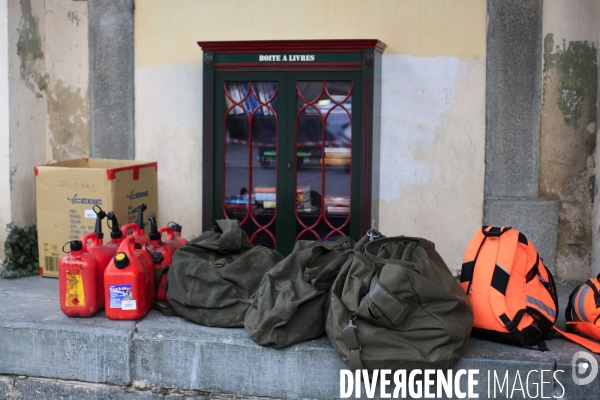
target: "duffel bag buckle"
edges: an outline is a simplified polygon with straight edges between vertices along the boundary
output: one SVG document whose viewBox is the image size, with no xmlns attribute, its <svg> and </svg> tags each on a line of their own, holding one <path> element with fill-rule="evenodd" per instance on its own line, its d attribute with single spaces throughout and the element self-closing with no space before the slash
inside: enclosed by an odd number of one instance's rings
<svg viewBox="0 0 600 400">
<path fill-rule="evenodd" d="M 351 329 L 356 329 L 356 324 L 355 326 L 354 322 L 357 316 L 355 315 L 357 314 L 352 314 L 350 318 L 347 327 L 344 329 L 353 328 Z"/>
<path fill-rule="evenodd" d="M 375 233 L 371 230 L 368 230 L 367 233 L 368 238 L 369 236 L 369 241 L 373 241 L 373 240 L 378 238 L 382 235 L 379 233 Z"/>
<path fill-rule="evenodd" d="M 357 316 L 354 313 L 350 318 L 347 327 L 343 329 L 343 333 L 345 341 L 349 351 L 354 351 L 358 350 L 359 352 L 362 348 L 362 346 L 359 342 L 356 333 L 356 326 L 354 322 Z"/>
</svg>

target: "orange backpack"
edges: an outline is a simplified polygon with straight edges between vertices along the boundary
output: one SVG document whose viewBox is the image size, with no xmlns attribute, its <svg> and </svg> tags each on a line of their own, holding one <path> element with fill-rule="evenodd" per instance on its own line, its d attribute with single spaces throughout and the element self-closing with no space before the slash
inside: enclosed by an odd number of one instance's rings
<svg viewBox="0 0 600 400">
<path fill-rule="evenodd" d="M 469 244 L 464 257 L 461 273 L 460 284 L 468 295 L 474 312 L 473 335 L 486 339 L 522 345 L 530 349 L 536 344 L 540 350 L 547 350 L 544 340 L 549 337 L 558 314 L 558 300 L 554 280 L 533 245 L 522 233 L 509 227 L 484 227 L 474 235 Z"/>
<path fill-rule="evenodd" d="M 543 339 L 552 337 L 553 330 L 566 338 L 600 355 L 600 344 L 570 332 L 578 332 L 600 341 L 600 275 L 595 279 L 590 279 L 576 288 L 570 297 L 566 312 L 567 332 L 563 332 L 554 325 L 558 314 L 558 300 L 553 276 L 543 263 L 532 243 L 520 232 L 509 227 L 484 227 L 474 235 L 466 250 L 461 271 L 460 285 L 467 294 L 472 305 L 474 316 L 472 335 L 485 339 L 522 345 L 529 349 L 537 344 L 539 350 L 548 350 Z"/>
<path fill-rule="evenodd" d="M 596 279 L 592 278 L 581 284 L 571 293 L 565 314 L 567 322 L 567 332 L 574 332 L 582 334 L 596 340 L 600 340 L 600 273 Z"/>
</svg>

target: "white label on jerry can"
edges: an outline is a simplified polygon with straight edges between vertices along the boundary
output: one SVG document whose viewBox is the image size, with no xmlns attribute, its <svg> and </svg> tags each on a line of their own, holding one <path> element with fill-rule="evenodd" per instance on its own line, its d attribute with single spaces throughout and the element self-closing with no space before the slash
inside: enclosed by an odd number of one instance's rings
<svg viewBox="0 0 600 400">
<path fill-rule="evenodd" d="M 136 309 L 136 302 L 133 298 L 132 289 L 132 284 L 123 284 L 121 285 L 109 285 L 109 290 L 110 308 L 132 309 Z M 133 308 L 125 308 L 124 304 L 131 303 L 133 302 Z"/>
<path fill-rule="evenodd" d="M 122 310 L 136 310 L 137 308 L 136 304 L 136 300 L 125 300 L 121 301 L 121 306 Z"/>
</svg>

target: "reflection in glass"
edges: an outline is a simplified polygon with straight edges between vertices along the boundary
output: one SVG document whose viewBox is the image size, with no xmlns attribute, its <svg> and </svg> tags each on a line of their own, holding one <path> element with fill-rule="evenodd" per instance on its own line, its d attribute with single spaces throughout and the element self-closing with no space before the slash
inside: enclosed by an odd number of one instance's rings
<svg viewBox="0 0 600 400">
<path fill-rule="evenodd" d="M 224 83 L 225 101 L 223 144 L 224 153 L 223 200 L 222 208 L 226 218 L 237 219 L 247 234 L 250 242 L 272 248 L 276 248 L 275 234 L 277 162 L 277 82 L 250 82 L 228 82 Z"/>
<path fill-rule="evenodd" d="M 319 240 L 332 240 L 349 232 L 350 210 L 352 118 L 352 82 L 340 81 L 297 81 L 297 106 L 295 131 L 297 156 L 296 180 L 298 195 L 296 207 L 297 235 L 296 239 Z M 303 192 L 309 193 L 301 198 Z"/>
</svg>

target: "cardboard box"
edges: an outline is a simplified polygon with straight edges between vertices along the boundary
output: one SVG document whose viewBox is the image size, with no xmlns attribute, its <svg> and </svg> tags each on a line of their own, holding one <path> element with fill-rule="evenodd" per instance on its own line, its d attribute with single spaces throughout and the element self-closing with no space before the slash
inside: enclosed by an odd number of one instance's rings
<svg viewBox="0 0 600 400">
<path fill-rule="evenodd" d="M 105 212 L 114 211 L 120 225 L 135 221 L 137 213 L 133 211 L 140 203 L 145 203 L 148 207 L 144 217 L 151 211 L 158 213 L 157 162 L 129 161 L 85 158 L 66 161 L 35 167 L 37 212 L 37 221 L 40 275 L 54 277 L 58 277 L 58 263 L 63 254 L 61 248 L 67 241 L 79 239 L 85 234 L 94 231 L 96 215 L 93 210 L 93 205 L 99 205 Z M 103 222 L 104 242 L 110 241 L 110 234 L 105 219 Z M 147 233 L 149 229 L 149 222 L 145 220 Z"/>
</svg>

